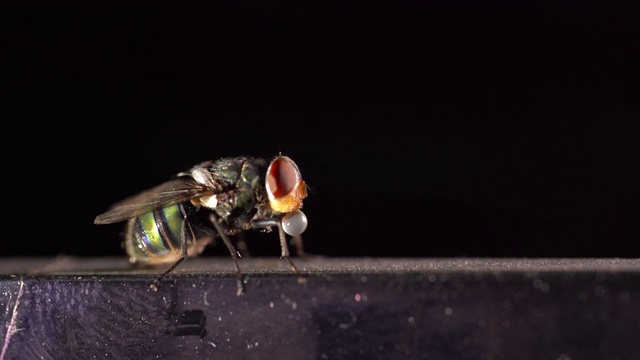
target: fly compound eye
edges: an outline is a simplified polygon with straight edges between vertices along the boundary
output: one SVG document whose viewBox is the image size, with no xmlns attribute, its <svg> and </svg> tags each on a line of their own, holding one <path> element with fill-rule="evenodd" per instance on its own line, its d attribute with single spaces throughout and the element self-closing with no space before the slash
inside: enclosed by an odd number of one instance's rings
<svg viewBox="0 0 640 360">
<path fill-rule="evenodd" d="M 299 169 L 293 160 L 285 156 L 281 156 L 272 161 L 267 170 L 265 185 L 271 207 L 275 212 L 288 213 L 297 210 L 302 207 L 302 200 L 306 195 L 306 186 L 303 180 Z"/>
<path fill-rule="evenodd" d="M 267 178 L 266 183 L 267 189 L 274 198 L 281 198 L 291 193 L 297 185 L 300 179 L 300 173 L 297 167 L 293 161 L 287 157 L 280 157 L 272 162 L 267 172 Z"/>
<path fill-rule="evenodd" d="M 302 234 L 306 230 L 308 223 L 306 215 L 302 211 L 298 210 L 287 214 L 282 218 L 282 226 L 285 233 L 292 236 L 296 236 Z"/>
</svg>

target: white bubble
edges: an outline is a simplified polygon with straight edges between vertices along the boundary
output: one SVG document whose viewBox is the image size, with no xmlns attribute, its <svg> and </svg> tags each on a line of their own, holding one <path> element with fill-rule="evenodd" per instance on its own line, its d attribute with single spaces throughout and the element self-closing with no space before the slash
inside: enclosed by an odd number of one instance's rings
<svg viewBox="0 0 640 360">
<path fill-rule="evenodd" d="M 284 232 L 292 236 L 296 236 L 302 234 L 306 230 L 308 223 L 306 215 L 302 211 L 298 210 L 293 212 L 292 212 L 285 215 L 282 220 L 282 225 Z"/>
</svg>

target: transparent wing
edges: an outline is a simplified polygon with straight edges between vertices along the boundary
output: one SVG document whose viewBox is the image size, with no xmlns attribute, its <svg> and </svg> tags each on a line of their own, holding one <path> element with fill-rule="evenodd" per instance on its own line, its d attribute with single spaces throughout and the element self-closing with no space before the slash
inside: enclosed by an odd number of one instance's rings
<svg viewBox="0 0 640 360">
<path fill-rule="evenodd" d="M 216 189 L 206 186 L 197 182 L 193 178 L 187 177 L 181 177 L 166 182 L 148 190 L 133 196 L 115 204 L 106 212 L 96 217 L 94 221 L 95 224 L 108 224 L 123 221 L 169 205 L 189 200 L 197 197 L 211 195 L 217 193 Z"/>
</svg>

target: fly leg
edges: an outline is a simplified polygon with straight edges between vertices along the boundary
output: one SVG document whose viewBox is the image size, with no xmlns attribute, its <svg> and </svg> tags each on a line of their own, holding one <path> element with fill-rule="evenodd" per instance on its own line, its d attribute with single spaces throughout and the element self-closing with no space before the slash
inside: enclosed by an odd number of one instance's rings
<svg viewBox="0 0 640 360">
<path fill-rule="evenodd" d="M 279 234 L 281 249 L 281 258 L 285 259 L 289 264 L 293 272 L 298 275 L 298 283 L 302 283 L 306 282 L 306 278 L 301 274 L 299 272 L 297 268 L 289 256 L 289 251 L 285 233 L 282 227 L 281 221 L 278 221 L 277 223 Z"/>
<path fill-rule="evenodd" d="M 168 269 L 156 278 L 150 286 L 153 291 L 157 291 L 161 280 L 168 274 L 175 270 L 187 257 L 188 253 L 187 249 L 188 247 L 186 233 L 186 229 L 191 232 L 191 239 L 195 239 L 195 235 L 192 227 L 187 221 L 186 214 L 183 212 L 182 228 L 183 230 L 181 234 L 181 255 L 179 259 Z"/>
<path fill-rule="evenodd" d="M 259 227 L 264 227 L 277 226 L 278 230 L 281 249 L 281 258 L 285 260 L 289 263 L 291 270 L 298 275 L 298 282 L 302 283 L 306 282 L 306 278 L 300 273 L 290 257 L 286 236 L 283 228 L 281 219 L 269 219 L 267 220 L 261 220 L 253 221 L 252 225 Z"/>
<path fill-rule="evenodd" d="M 236 237 L 236 241 L 237 247 L 241 255 L 242 256 L 246 257 L 250 257 L 251 255 L 248 248 L 247 244 L 245 240 L 244 232 L 239 232 L 235 235 Z"/>
<path fill-rule="evenodd" d="M 291 242 L 295 248 L 297 256 L 302 258 L 307 257 L 310 255 L 304 251 L 303 246 L 303 241 L 301 235 L 296 235 L 292 237 Z"/>
<path fill-rule="evenodd" d="M 237 275 L 237 295 L 239 296 L 245 294 L 245 289 L 238 260 L 238 255 L 237 251 L 226 234 L 224 230 L 218 221 L 215 215 L 211 214 L 210 221 L 220 236 L 224 243 L 228 249 L 232 257 L 235 264 Z"/>
</svg>

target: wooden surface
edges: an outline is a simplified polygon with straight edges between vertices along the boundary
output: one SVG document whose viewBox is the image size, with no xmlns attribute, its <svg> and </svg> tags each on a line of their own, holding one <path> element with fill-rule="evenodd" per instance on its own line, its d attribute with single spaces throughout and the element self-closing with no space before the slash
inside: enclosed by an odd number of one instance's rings
<svg viewBox="0 0 640 360">
<path fill-rule="evenodd" d="M 621 271 L 640 272 L 640 259 L 630 258 L 331 258 L 317 256 L 308 258 L 291 258 L 302 271 L 317 273 L 349 272 L 368 273 L 377 272 L 382 273 L 405 272 L 450 271 L 457 272 L 504 272 L 515 271 L 524 273 L 546 271 L 583 271 L 616 272 Z M 154 274 L 162 270 L 163 266 L 145 269 L 138 269 L 130 265 L 125 257 L 84 258 L 64 256 L 57 257 L 9 258 L 0 258 L 0 275 L 36 274 Z M 202 256 L 188 259 L 178 267 L 176 274 L 197 272 L 202 273 L 231 274 L 236 270 L 230 257 L 210 257 Z M 239 260 L 241 268 L 248 273 L 290 273 L 287 263 L 279 258 L 244 258 Z"/>
<path fill-rule="evenodd" d="M 293 259 L 308 279 L 302 284 L 281 259 L 253 258 L 240 260 L 246 279 L 247 295 L 236 297 L 235 275 L 230 259 L 202 257 L 188 260 L 154 292 L 148 288 L 159 269 L 132 270 L 124 258 L 0 259 L 0 345 L 0 359 L 216 359 L 463 359 L 640 359 L 640 260 L 630 259 Z"/>
</svg>

